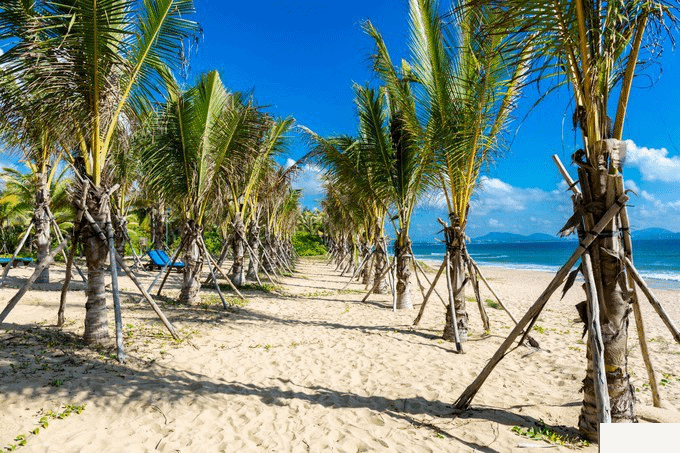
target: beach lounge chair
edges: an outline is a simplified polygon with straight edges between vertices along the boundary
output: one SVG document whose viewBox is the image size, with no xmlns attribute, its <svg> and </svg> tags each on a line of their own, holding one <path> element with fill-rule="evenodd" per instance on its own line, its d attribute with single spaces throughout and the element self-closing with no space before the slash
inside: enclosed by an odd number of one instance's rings
<svg viewBox="0 0 680 453">
<path fill-rule="evenodd" d="M 13 263 L 13 267 L 17 267 L 20 264 L 27 265 L 33 263 L 33 259 L 32 258 L 22 257 L 16 257 Z M 8 265 L 11 260 L 11 258 L 0 258 L 0 266 L 4 267 Z"/>
<path fill-rule="evenodd" d="M 150 270 L 155 269 L 159 269 L 163 268 L 167 264 L 172 263 L 172 259 L 162 250 L 151 250 L 147 252 L 148 257 L 149 255 L 150 261 L 146 267 Z M 185 266 L 184 262 L 177 260 L 172 267 L 172 268 L 177 270 L 178 272 L 183 270 Z"/>
</svg>

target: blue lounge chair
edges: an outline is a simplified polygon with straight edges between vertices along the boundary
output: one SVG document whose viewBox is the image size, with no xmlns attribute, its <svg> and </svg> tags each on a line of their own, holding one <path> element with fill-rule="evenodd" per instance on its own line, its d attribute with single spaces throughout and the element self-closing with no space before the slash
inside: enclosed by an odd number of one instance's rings
<svg viewBox="0 0 680 453">
<path fill-rule="evenodd" d="M 166 262 L 172 262 L 172 258 L 168 256 L 165 250 L 157 250 L 157 252 L 160 258 Z M 182 261 L 178 259 L 175 263 L 173 267 L 178 268 L 182 268 L 182 270 L 185 266 L 186 265 Z"/>
<path fill-rule="evenodd" d="M 33 263 L 33 259 L 32 258 L 22 257 L 18 257 L 14 259 L 13 267 L 18 267 L 16 266 L 20 263 L 26 265 Z M 0 266 L 4 267 L 8 265 L 11 260 L 11 258 L 0 258 Z"/>
<path fill-rule="evenodd" d="M 152 250 L 146 252 L 150 259 L 150 261 L 147 265 L 147 268 L 151 270 L 154 269 L 159 269 L 163 268 L 166 264 L 171 265 L 172 261 L 167 255 L 164 251 Z M 185 266 L 183 262 L 178 261 L 171 267 L 179 271 L 183 270 Z"/>
</svg>

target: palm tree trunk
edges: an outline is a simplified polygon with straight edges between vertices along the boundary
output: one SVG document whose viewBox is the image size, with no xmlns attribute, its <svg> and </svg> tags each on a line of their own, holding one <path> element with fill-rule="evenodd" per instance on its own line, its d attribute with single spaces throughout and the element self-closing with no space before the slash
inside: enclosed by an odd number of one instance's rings
<svg viewBox="0 0 680 453">
<path fill-rule="evenodd" d="M 274 260 L 273 249 L 271 234 L 270 230 L 265 228 L 263 249 L 267 253 L 263 253 L 263 264 L 265 269 L 270 273 L 274 271 L 275 264 Z"/>
<path fill-rule="evenodd" d="M 112 222 L 114 230 L 114 241 L 115 249 L 120 256 L 123 257 L 125 256 L 125 247 L 126 243 L 125 236 L 125 232 L 127 228 L 127 217 L 115 214 L 112 217 Z M 115 262 L 110 263 L 116 265 L 119 272 L 121 271 L 121 268 L 115 260 L 112 260 Z"/>
<path fill-rule="evenodd" d="M 396 309 L 413 309 L 410 287 L 411 269 L 410 240 L 407 235 L 405 230 L 401 230 L 398 234 L 397 240 L 395 241 L 396 273 L 396 284 L 397 300 Z"/>
<path fill-rule="evenodd" d="M 37 262 L 41 262 L 50 252 L 51 239 L 50 230 L 50 220 L 48 217 L 46 208 L 49 204 L 50 200 L 50 193 L 46 173 L 41 173 L 37 175 L 38 179 L 38 185 L 36 193 L 36 198 L 33 217 L 35 228 L 34 240 L 37 252 Z M 49 283 L 50 277 L 49 267 L 48 265 L 36 280 L 36 283 Z"/>
<path fill-rule="evenodd" d="M 593 265 L 600 309 L 600 321 L 604 346 L 604 359 L 611 410 L 612 423 L 636 422 L 633 388 L 630 383 L 627 367 L 627 338 L 630 308 L 629 299 L 622 287 L 620 278 L 624 271 L 624 264 L 621 259 L 623 246 L 619 233 L 615 219 L 590 246 L 589 251 L 593 259 Z M 613 175 L 609 175 L 609 160 L 617 171 L 621 171 L 620 162 L 625 155 L 625 142 L 614 140 L 605 140 L 596 145 L 596 152 L 591 154 L 598 156 L 596 164 L 582 167 L 579 171 L 579 179 L 584 197 L 586 228 L 599 220 L 607 209 L 612 205 L 616 195 Z M 598 419 L 595 402 L 595 391 L 593 377 L 592 352 L 588 341 L 587 354 L 588 365 L 583 385 L 584 396 L 582 409 L 579 419 L 579 428 L 585 436 L 591 439 L 597 439 Z"/>
<path fill-rule="evenodd" d="M 164 246 L 165 238 L 165 224 L 167 221 L 167 216 L 165 211 L 164 204 L 161 202 L 154 205 L 152 209 L 153 233 L 153 250 L 163 250 Z"/>
<path fill-rule="evenodd" d="M 257 277 L 259 272 L 259 262 L 260 258 L 259 249 L 259 238 L 260 228 L 258 219 L 255 217 L 250 221 L 249 230 L 249 246 L 252 251 L 250 256 L 247 277 L 250 281 L 257 281 Z"/>
<path fill-rule="evenodd" d="M 388 285 L 386 276 L 384 272 L 385 268 L 388 264 L 386 246 L 386 242 L 384 237 L 380 237 L 376 243 L 375 263 L 374 272 L 374 283 L 375 287 L 374 294 L 386 294 L 388 291 Z"/>
<path fill-rule="evenodd" d="M 82 229 L 82 237 L 88 272 L 86 295 L 87 294 L 86 310 L 84 332 L 84 340 L 88 343 L 94 345 L 108 345 L 110 342 L 106 301 L 105 279 L 106 273 L 106 259 L 109 253 L 108 245 L 103 241 L 87 221 Z M 108 200 L 104 199 L 106 192 L 103 188 L 89 186 L 89 192 L 87 198 L 87 209 L 101 230 L 105 232 L 106 222 L 110 208 Z"/>
<path fill-rule="evenodd" d="M 231 273 L 230 277 L 235 286 L 240 287 L 245 283 L 244 268 L 245 243 L 244 238 L 246 237 L 245 226 L 241 217 L 240 213 L 237 212 L 234 219 L 233 226 L 233 237 L 232 241 L 233 259 L 233 264 L 230 273 Z"/>
<path fill-rule="evenodd" d="M 453 319 L 453 311 L 455 310 L 455 317 L 460 341 L 463 342 L 467 340 L 468 321 L 468 315 L 466 310 L 465 291 L 465 236 L 464 231 L 458 226 L 454 226 L 445 228 L 446 245 L 450 252 L 450 263 L 452 271 L 453 299 L 453 306 L 449 304 L 446 314 L 446 321 L 443 338 L 448 341 L 455 341 Z"/>
<path fill-rule="evenodd" d="M 185 222 L 183 235 L 185 244 L 184 253 L 184 263 L 185 263 L 183 283 L 180 294 L 180 302 L 190 305 L 194 305 L 200 303 L 200 291 L 201 285 L 200 278 L 202 270 L 204 258 L 201 249 L 199 239 L 202 232 L 193 220 L 189 220 Z"/>
</svg>

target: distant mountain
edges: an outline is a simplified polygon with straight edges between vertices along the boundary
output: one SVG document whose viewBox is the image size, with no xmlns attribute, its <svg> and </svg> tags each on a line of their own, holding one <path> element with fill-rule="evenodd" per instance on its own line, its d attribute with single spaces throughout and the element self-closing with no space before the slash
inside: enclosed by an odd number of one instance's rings
<svg viewBox="0 0 680 453">
<path fill-rule="evenodd" d="M 680 233 L 675 233 L 671 231 L 661 228 L 648 228 L 640 230 L 634 231 L 633 230 L 632 235 L 633 239 L 644 240 L 650 240 L 673 239 L 680 239 Z"/>
<path fill-rule="evenodd" d="M 537 233 L 526 236 L 517 234 L 500 232 L 492 232 L 483 236 L 472 239 L 472 243 L 521 243 L 544 242 L 552 242 L 561 241 L 558 237 L 540 233 Z"/>
</svg>

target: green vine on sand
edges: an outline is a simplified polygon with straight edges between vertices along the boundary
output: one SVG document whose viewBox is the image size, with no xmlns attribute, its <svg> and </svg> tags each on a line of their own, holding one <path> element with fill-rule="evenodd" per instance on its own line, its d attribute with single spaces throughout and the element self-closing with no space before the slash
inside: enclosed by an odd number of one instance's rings
<svg viewBox="0 0 680 453">
<path fill-rule="evenodd" d="M 30 438 L 36 436 L 40 433 L 40 429 L 46 429 L 49 425 L 49 420 L 57 419 L 61 420 L 69 416 L 73 413 L 80 414 L 85 409 L 85 405 L 76 405 L 68 404 L 63 406 L 63 411 L 59 412 L 55 412 L 51 410 L 45 413 L 45 415 L 41 417 L 37 423 L 39 425 L 29 432 L 29 434 L 19 434 L 14 439 L 15 443 L 11 443 L 4 447 L 4 451 L 14 451 L 21 447 L 26 446 Z"/>
</svg>

